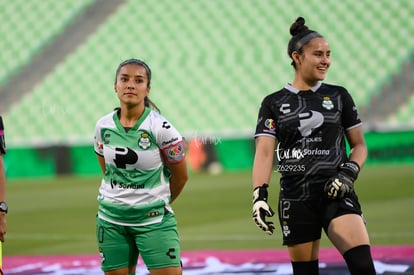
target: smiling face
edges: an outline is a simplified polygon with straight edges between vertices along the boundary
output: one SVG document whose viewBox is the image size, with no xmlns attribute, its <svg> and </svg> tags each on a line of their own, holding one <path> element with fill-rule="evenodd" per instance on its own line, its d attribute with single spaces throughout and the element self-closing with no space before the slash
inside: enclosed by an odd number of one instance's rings
<svg viewBox="0 0 414 275">
<path fill-rule="evenodd" d="M 317 81 L 324 80 L 331 63 L 330 56 L 330 48 L 328 43 L 323 37 L 319 37 L 313 39 L 307 44 L 303 47 L 303 51 L 300 55 L 297 51 L 292 53 L 292 57 L 296 65 L 296 78 L 299 78 L 301 81 L 306 83 L 310 86 L 314 86 Z"/>
<path fill-rule="evenodd" d="M 116 77 L 116 81 L 114 87 L 120 101 L 121 105 L 128 107 L 128 108 L 136 106 L 144 107 L 144 100 L 149 94 L 150 90 L 147 73 L 144 67 L 138 64 L 127 64 L 120 68 L 118 73 Z"/>
</svg>

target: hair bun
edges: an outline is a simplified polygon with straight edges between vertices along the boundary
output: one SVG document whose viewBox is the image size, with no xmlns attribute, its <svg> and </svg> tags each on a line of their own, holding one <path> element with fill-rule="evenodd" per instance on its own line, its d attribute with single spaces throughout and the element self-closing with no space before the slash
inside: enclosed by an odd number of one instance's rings
<svg viewBox="0 0 414 275">
<path fill-rule="evenodd" d="M 305 24 L 305 19 L 302 17 L 298 17 L 295 22 L 291 25 L 290 29 L 290 33 L 293 37 L 294 36 L 304 31 L 308 30 L 308 28 Z"/>
</svg>

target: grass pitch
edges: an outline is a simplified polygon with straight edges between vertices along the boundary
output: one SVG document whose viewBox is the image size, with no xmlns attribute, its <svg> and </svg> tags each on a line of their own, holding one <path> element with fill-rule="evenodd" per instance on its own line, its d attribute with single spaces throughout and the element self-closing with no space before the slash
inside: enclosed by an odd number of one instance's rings
<svg viewBox="0 0 414 275">
<path fill-rule="evenodd" d="M 10 210 L 7 217 L 8 230 L 3 248 L 5 256 L 20 255 L 47 255 L 97 253 L 95 238 L 95 218 L 97 207 L 96 198 L 100 177 L 81 178 L 73 177 L 58 177 L 60 178 L 8 180 L 7 199 Z M 173 205 L 178 221 L 182 250 L 222 249 L 258 249 L 281 248 L 281 232 L 278 226 L 273 236 L 268 236 L 257 228 L 251 218 L 251 202 L 252 192 L 250 171 L 243 172 L 229 172 L 218 175 L 200 174 L 190 174 L 190 179 L 182 194 Z M 412 209 L 414 202 L 414 165 L 402 166 L 368 166 L 363 169 L 356 184 L 356 190 L 360 199 L 373 245 L 391 245 L 414 244 L 414 213 Z M 277 211 L 278 174 L 274 173 L 272 180 L 269 200 L 273 209 Z M 323 235 L 322 246 L 332 246 Z M 277 224 L 276 215 L 272 220 Z"/>
</svg>

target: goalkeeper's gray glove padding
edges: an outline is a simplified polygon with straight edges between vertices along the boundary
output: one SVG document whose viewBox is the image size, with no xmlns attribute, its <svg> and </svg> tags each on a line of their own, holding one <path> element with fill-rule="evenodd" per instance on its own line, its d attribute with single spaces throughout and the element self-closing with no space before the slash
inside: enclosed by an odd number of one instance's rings
<svg viewBox="0 0 414 275">
<path fill-rule="evenodd" d="M 354 161 L 350 161 L 344 163 L 340 165 L 339 170 L 337 175 L 331 178 L 327 182 L 324 187 L 324 191 L 329 199 L 341 199 L 351 193 L 353 190 L 354 181 L 357 179 L 360 168 L 358 164 Z"/>
<path fill-rule="evenodd" d="M 271 218 L 274 214 L 274 212 L 268 204 L 267 202 L 268 198 L 268 194 L 267 190 L 268 184 L 263 184 L 263 185 L 254 189 L 253 194 L 253 219 L 256 224 L 259 228 L 265 232 L 270 235 L 272 234 L 275 228 L 273 222 L 267 221 L 265 220 L 266 216 Z"/>
</svg>

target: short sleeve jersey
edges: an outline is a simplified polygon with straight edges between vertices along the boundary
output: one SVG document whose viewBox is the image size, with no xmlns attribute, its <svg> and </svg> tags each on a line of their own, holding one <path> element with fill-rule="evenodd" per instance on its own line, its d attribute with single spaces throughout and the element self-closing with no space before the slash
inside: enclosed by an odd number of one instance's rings
<svg viewBox="0 0 414 275">
<path fill-rule="evenodd" d="M 116 224 L 136 226 L 151 224 L 160 222 L 166 209 L 173 212 L 169 204 L 170 200 L 169 171 L 165 164 L 169 163 L 173 164 L 183 161 L 185 157 L 185 140 L 171 123 L 158 113 L 147 108 L 132 129 L 127 130 L 121 125 L 116 111 L 104 116 L 97 122 L 95 132 L 94 150 L 99 155 L 104 157 L 106 170 L 100 185 L 98 199 L 99 205 L 98 214 L 100 218 Z"/>
<path fill-rule="evenodd" d="M 6 154 L 6 150 L 5 135 L 3 121 L 1 115 L 0 117 L 0 155 L 2 155 Z"/>
<path fill-rule="evenodd" d="M 307 199 L 318 196 L 321 191 L 322 185 L 328 178 L 336 173 L 338 165 L 347 159 L 344 135 L 346 131 L 362 124 L 351 96 L 346 89 L 340 86 L 331 85 L 320 82 L 309 91 L 300 91 L 288 84 L 282 89 L 265 97 L 260 107 L 256 129 L 255 137 L 264 136 L 269 136 L 277 139 L 277 146 L 274 151 L 277 163 L 277 171 L 281 173 L 281 190 L 286 197 L 301 199 Z"/>
</svg>

